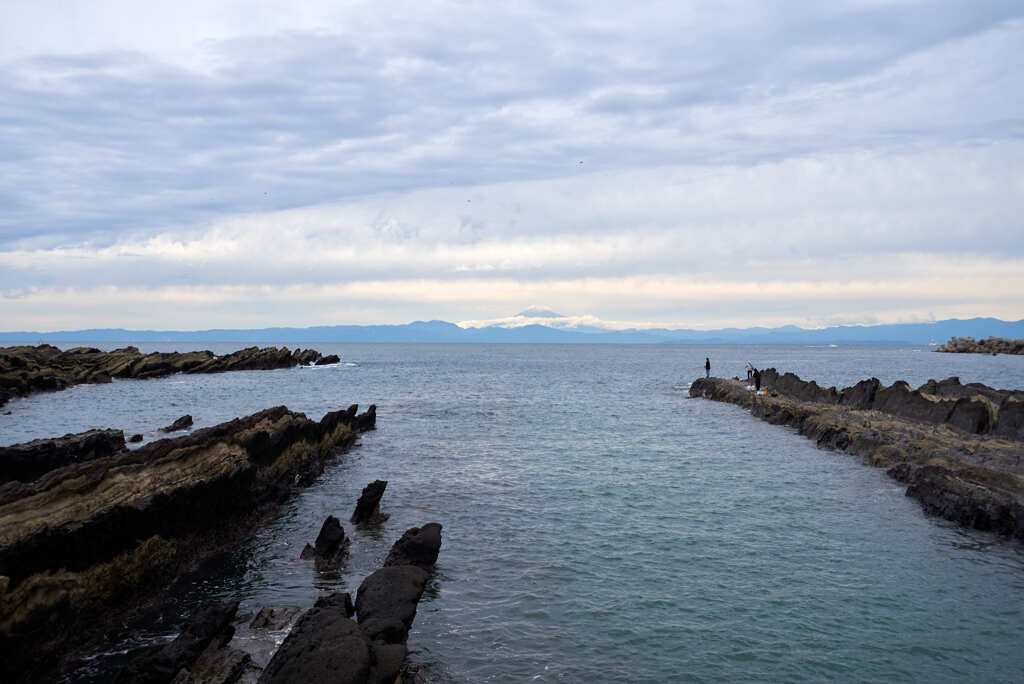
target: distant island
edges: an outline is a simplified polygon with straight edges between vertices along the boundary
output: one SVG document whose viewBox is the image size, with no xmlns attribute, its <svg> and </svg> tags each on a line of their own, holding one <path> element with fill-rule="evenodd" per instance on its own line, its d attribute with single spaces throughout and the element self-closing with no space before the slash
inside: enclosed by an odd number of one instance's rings
<svg viewBox="0 0 1024 684">
<path fill-rule="evenodd" d="M 92 329 L 48 332 L 0 332 L 0 342 L 30 344 L 73 342 L 86 343 L 109 342 L 243 342 L 257 344 L 366 343 L 595 343 L 694 344 L 879 344 L 928 345 L 929 341 L 962 337 L 983 338 L 987 337 L 1024 338 L 1024 321 L 1005 321 L 993 318 L 971 318 L 930 322 L 865 326 L 839 326 L 820 329 L 806 329 L 791 325 L 774 328 L 757 327 L 708 330 L 680 329 L 638 329 L 616 330 L 592 327 L 556 327 L 535 322 L 526 325 L 466 327 L 439 320 L 419 321 L 402 325 L 350 325 L 297 328 L 283 327 L 253 329 L 163 330 Z"/>
<path fill-rule="evenodd" d="M 1014 339 L 991 337 L 980 340 L 969 337 L 953 337 L 946 343 L 938 347 L 935 351 L 951 353 L 1011 354 L 1024 355 L 1024 339 Z"/>
</svg>

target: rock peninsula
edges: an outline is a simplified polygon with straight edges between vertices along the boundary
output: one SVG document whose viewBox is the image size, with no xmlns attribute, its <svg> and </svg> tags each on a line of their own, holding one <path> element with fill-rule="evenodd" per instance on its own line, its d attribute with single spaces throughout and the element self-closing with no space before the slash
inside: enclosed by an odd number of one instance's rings
<svg viewBox="0 0 1024 684">
<path fill-rule="evenodd" d="M 127 347 L 107 352 L 95 348 L 79 347 L 63 351 L 46 343 L 38 346 L 21 346 L 0 348 L 0 407 L 12 398 L 43 391 L 59 391 L 78 384 L 111 382 L 113 378 L 136 379 L 156 378 L 179 373 L 215 373 L 239 370 L 270 370 L 312 364 L 323 365 L 340 361 L 335 354 L 324 358 L 318 351 L 270 347 L 266 348 L 251 347 L 218 357 L 212 351 L 142 353 L 135 347 Z"/>
<path fill-rule="evenodd" d="M 294 488 L 313 481 L 332 454 L 352 444 L 359 433 L 375 427 L 375 406 L 359 415 L 355 405 L 315 421 L 280 406 L 183 436 L 155 441 L 131 451 L 124 447 L 124 435 L 103 433 L 16 445 L 5 483 L 0 483 L 0 653 L 0 681 L 43 681 L 50 677 L 65 659 L 101 640 L 108 629 L 155 604 L 176 580 L 197 568 L 202 561 L 234 546 L 277 512 Z M 44 473 L 25 471 L 32 454 L 42 455 Z"/>
<path fill-rule="evenodd" d="M 953 337 L 947 342 L 933 350 L 938 352 L 959 353 L 1004 354 L 1014 354 L 1019 355 L 1024 354 L 1024 339 L 995 338 L 991 336 L 985 339 L 976 340 L 972 337 Z"/>
<path fill-rule="evenodd" d="M 994 389 L 977 383 L 961 384 L 957 378 L 929 382 L 915 390 L 903 381 L 885 387 L 875 377 L 844 389 L 824 388 L 789 373 L 782 374 L 771 369 L 761 372 L 767 393 L 758 396 L 737 379 L 699 378 L 691 386 L 689 395 L 746 406 L 753 415 L 773 424 L 788 425 L 825 448 L 856 454 L 872 465 L 886 468 L 889 475 L 909 485 L 906 494 L 918 500 L 926 511 L 974 529 L 988 530 L 1024 541 L 1024 391 Z"/>
</svg>

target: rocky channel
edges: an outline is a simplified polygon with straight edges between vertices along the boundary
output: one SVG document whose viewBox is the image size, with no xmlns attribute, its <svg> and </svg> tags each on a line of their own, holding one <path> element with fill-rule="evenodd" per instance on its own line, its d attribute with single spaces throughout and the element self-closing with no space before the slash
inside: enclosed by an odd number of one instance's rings
<svg viewBox="0 0 1024 684">
<path fill-rule="evenodd" d="M 351 445 L 359 433 L 376 427 L 375 406 L 360 415 L 356 406 L 326 414 L 319 422 L 281 406 L 129 450 L 120 431 L 98 431 L 0 448 L 0 472 L 6 481 L 0 484 L 0 654 L 0 681 L 47 681 L 72 657 L 101 643 L 108 630 L 155 606 L 175 582 L 197 568 L 201 562 L 235 546 L 276 513 L 295 488 L 313 482 L 331 456 Z"/>
<path fill-rule="evenodd" d="M 791 374 L 768 369 L 761 373 L 765 394 L 754 394 L 740 379 L 700 378 L 691 383 L 690 396 L 732 403 L 748 408 L 752 414 L 772 424 L 789 425 L 821 447 L 856 454 L 872 465 L 886 468 L 889 475 L 909 485 L 906 494 L 918 500 L 926 511 L 971 528 L 991 531 L 1024 541 L 1024 391 L 994 389 L 977 383 L 961 384 L 958 378 L 931 381 L 916 389 L 901 381 L 885 387 L 875 377 L 844 389 L 824 388 Z"/>
<path fill-rule="evenodd" d="M 304 365 L 324 365 L 341 361 L 336 355 L 325 356 L 312 349 L 290 351 L 287 347 L 249 347 L 219 357 L 210 351 L 141 353 L 136 347 L 127 347 L 107 352 L 95 348 L 79 347 L 63 351 L 46 343 L 38 346 L 21 346 L 0 348 L 0 407 L 13 398 L 43 391 L 59 391 L 78 384 L 108 383 L 115 379 L 144 379 L 162 377 L 178 373 L 215 373 L 240 370 L 271 370 Z"/>
</svg>

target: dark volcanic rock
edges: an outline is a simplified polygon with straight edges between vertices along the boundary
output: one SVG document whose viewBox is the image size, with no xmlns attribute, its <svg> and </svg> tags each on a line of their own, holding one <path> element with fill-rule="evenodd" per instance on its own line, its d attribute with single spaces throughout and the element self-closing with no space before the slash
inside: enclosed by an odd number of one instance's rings
<svg viewBox="0 0 1024 684">
<path fill-rule="evenodd" d="M 187 414 L 182 416 L 169 425 L 160 429 L 160 431 L 165 433 L 183 430 L 193 426 L 193 419 L 191 415 Z"/>
<path fill-rule="evenodd" d="M 387 485 L 387 481 L 377 480 L 364 487 L 355 509 L 350 519 L 351 523 L 360 524 L 385 520 L 387 516 L 380 515 L 379 504 Z"/>
<path fill-rule="evenodd" d="M 126 449 L 123 430 L 92 430 L 84 433 L 69 434 L 59 438 L 33 440 L 29 442 L 0 448 L 0 483 L 12 480 L 29 482 L 54 469 L 73 464 L 111 456 Z"/>
<path fill-rule="evenodd" d="M 30 484 L 12 482 L 0 487 L 0 575 L 6 578 L 0 597 L 0 653 L 0 681 L 42 681 L 72 648 L 102 638 L 106 630 L 144 601 L 154 600 L 183 574 L 197 567 L 199 562 L 236 544 L 276 511 L 298 483 L 312 480 L 336 449 L 353 444 L 363 418 L 352 411 L 330 412 L 319 423 L 279 406 L 241 419 L 51 471 Z"/>
<path fill-rule="evenodd" d="M 970 433 L 975 434 L 989 433 L 994 429 L 998 416 L 998 408 L 988 399 L 980 395 L 965 397 L 956 400 L 948 419 L 949 424 L 953 425 Z"/>
<path fill-rule="evenodd" d="M 942 352 L 960 353 L 1005 354 L 1024 354 L 1024 339 L 1016 339 L 989 337 L 983 340 L 975 340 L 971 337 L 952 337 L 948 342 L 938 347 L 933 351 Z"/>
<path fill-rule="evenodd" d="M 839 401 L 840 405 L 849 407 L 855 409 L 870 409 L 874 402 L 876 394 L 881 384 L 877 378 L 869 378 L 871 379 L 861 381 L 854 386 L 843 390 Z"/>
<path fill-rule="evenodd" d="M 1024 401 L 1015 397 L 1007 397 L 1000 406 L 997 426 L 995 432 L 997 436 L 1007 439 L 1024 440 Z"/>
<path fill-rule="evenodd" d="M 382 567 L 370 575 L 363 581 L 358 590 L 355 605 L 359 625 L 370 639 L 390 644 L 404 644 L 416 614 L 418 602 L 422 594 L 429 576 L 425 570 L 411 565 Z"/>
<path fill-rule="evenodd" d="M 887 473 L 898 480 L 909 484 L 906 495 L 918 500 L 926 511 L 965 526 L 1024 539 L 1024 505 L 1020 497 L 960 478 L 949 468 L 938 466 L 916 466 L 904 463 L 890 469 Z"/>
<path fill-rule="evenodd" d="M 348 544 L 344 530 L 338 518 L 330 515 L 324 522 L 313 547 L 307 544 L 300 556 L 301 559 L 314 559 L 318 569 L 326 569 L 338 566 L 344 558 Z"/>
<path fill-rule="evenodd" d="M 441 536 L 442 524 L 431 521 L 420 528 L 411 528 L 405 532 L 399 540 L 395 542 L 385 561 L 383 566 L 413 565 L 425 569 L 433 567 L 436 562 L 441 544 Z"/>
<path fill-rule="evenodd" d="M 165 645 L 144 649 L 114 678 L 115 684 L 165 684 L 171 682 L 179 672 L 192 666 L 202 653 L 215 639 L 222 644 L 230 640 L 234 630 L 231 624 L 238 607 L 238 602 L 208 606 L 199 610 L 185 625 L 177 638 Z"/>
<path fill-rule="evenodd" d="M 136 433 L 131 436 L 127 441 L 130 443 L 138 443 L 143 441 L 143 435 Z"/>
<path fill-rule="evenodd" d="M 301 365 L 309 365 L 315 363 L 321 358 L 321 354 L 313 349 L 302 350 L 297 348 L 292 355 L 296 362 Z"/>
<path fill-rule="evenodd" d="M 317 366 L 327 365 L 339 363 L 340 359 L 337 355 L 331 354 L 316 361 L 315 364 Z"/>
<path fill-rule="evenodd" d="M 936 424 L 940 424 L 946 422 L 952 412 L 954 402 L 937 400 L 916 390 L 912 390 L 906 382 L 898 381 L 891 386 L 879 389 L 876 394 L 873 408 L 884 412 L 918 421 Z"/>
<path fill-rule="evenodd" d="M 36 347 L 26 346 L 0 348 L 0 406 L 12 398 L 42 391 L 57 391 L 76 384 L 110 382 L 112 378 L 130 378 L 141 379 L 161 377 L 177 373 L 211 373 L 238 370 L 266 370 L 291 367 L 318 361 L 322 356 L 312 349 L 293 353 L 286 349 L 252 347 L 219 357 L 208 351 L 141 354 L 136 347 L 127 347 L 109 352 L 83 347 L 62 351 L 56 347 L 44 344 Z"/>
<path fill-rule="evenodd" d="M 922 387 L 930 392 L 916 391 L 900 381 L 889 388 L 879 387 L 869 410 L 865 410 L 873 380 L 842 390 L 839 404 L 811 402 L 785 396 L 755 397 L 738 381 L 699 378 L 690 385 L 690 395 L 747 406 L 754 415 L 770 423 L 789 425 L 821 446 L 858 455 L 872 465 L 887 467 L 890 475 L 909 484 L 906 494 L 918 500 L 926 511 L 965 525 L 1024 539 L 1024 404 L 1015 392 L 985 388 L 988 392 L 967 392 L 956 378 Z M 1007 393 L 999 407 L 988 398 L 994 392 Z"/>
<path fill-rule="evenodd" d="M 285 628 L 296 616 L 301 610 L 296 607 L 284 606 L 286 607 L 265 607 L 261 609 L 249 624 L 250 628 L 255 629 L 263 629 L 280 630 Z"/>
<path fill-rule="evenodd" d="M 338 595 L 333 595 L 325 601 L 321 600 L 301 617 L 266 667 L 259 680 L 260 684 L 294 684 L 300 682 L 334 682 L 340 684 L 363 684 L 369 681 L 374 663 L 371 642 L 356 622 L 350 619 L 347 609 L 351 601 L 339 600 Z"/>
</svg>

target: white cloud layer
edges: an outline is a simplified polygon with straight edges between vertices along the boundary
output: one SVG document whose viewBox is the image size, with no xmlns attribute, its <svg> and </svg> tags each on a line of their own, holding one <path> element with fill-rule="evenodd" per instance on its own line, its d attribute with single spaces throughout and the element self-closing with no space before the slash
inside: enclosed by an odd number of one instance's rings
<svg viewBox="0 0 1024 684">
<path fill-rule="evenodd" d="M 500 320 L 539 301 L 582 323 L 622 327 L 866 323 L 984 315 L 1024 318 L 1024 68 L 1024 9 L 1016 2 L 839 2 L 813 8 L 752 2 L 665 4 L 523 3 L 507 7 L 469 3 L 215 3 L 15 2 L 0 11 L 0 330 L 95 327 L 184 328 L 405 322 L 428 317 L 471 323 Z"/>
</svg>

